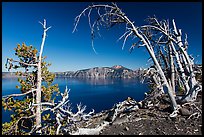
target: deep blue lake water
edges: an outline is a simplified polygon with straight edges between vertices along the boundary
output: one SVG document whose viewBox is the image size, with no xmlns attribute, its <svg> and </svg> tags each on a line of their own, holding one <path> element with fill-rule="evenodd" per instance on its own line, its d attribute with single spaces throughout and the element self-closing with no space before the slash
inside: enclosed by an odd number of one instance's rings
<svg viewBox="0 0 204 137">
<path fill-rule="evenodd" d="M 72 104 L 72 108 L 76 108 L 76 104 L 81 102 L 82 104 L 87 106 L 87 111 L 91 111 L 92 108 L 96 111 L 94 112 L 99 112 L 103 110 L 110 109 L 114 104 L 124 100 L 128 97 L 131 97 L 138 101 L 142 100 L 144 97 L 144 92 L 147 92 L 149 89 L 146 83 L 139 83 L 141 82 L 137 79 L 92 79 L 66 78 L 56 78 L 53 84 L 58 84 L 61 92 L 64 92 L 64 90 L 66 86 L 71 89 L 70 92 L 69 99 Z M 17 78 L 2 78 L 2 95 L 6 95 L 16 93 L 20 93 L 20 90 L 15 88 L 16 85 L 19 85 Z M 5 111 L 2 107 L 2 123 L 10 121 L 10 116 L 11 112 L 9 111 Z"/>
</svg>

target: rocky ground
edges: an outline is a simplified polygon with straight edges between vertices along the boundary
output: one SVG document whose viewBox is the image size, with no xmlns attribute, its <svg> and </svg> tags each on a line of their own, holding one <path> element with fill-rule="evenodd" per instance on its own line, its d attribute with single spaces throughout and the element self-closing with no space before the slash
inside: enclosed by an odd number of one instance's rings
<svg viewBox="0 0 204 137">
<path fill-rule="evenodd" d="M 197 100 L 194 104 L 185 104 L 185 106 L 179 112 L 178 116 L 174 118 L 169 118 L 170 112 L 170 106 L 167 102 L 163 102 L 161 101 L 159 105 L 143 109 L 137 109 L 133 111 L 127 112 L 122 113 L 118 115 L 114 122 L 110 122 L 108 125 L 104 126 L 102 130 L 100 130 L 99 135 L 202 135 L 202 93 L 199 93 Z M 98 126 L 96 125 L 101 125 L 104 121 L 108 121 L 107 119 L 110 113 L 110 110 L 107 110 L 96 115 L 88 122 L 87 122 L 85 127 L 88 128 L 94 128 Z"/>
<path fill-rule="evenodd" d="M 121 123 L 117 123 L 117 121 L 111 125 L 106 127 L 100 134 L 103 135 L 111 135 L 109 134 L 118 135 L 202 135 L 202 114 L 197 119 L 196 116 L 191 115 L 193 114 L 193 110 L 191 110 L 187 109 L 187 112 L 180 112 L 183 113 L 179 115 L 175 118 L 170 119 L 168 109 L 169 111 L 169 105 L 162 104 L 164 105 L 162 107 L 162 105 L 158 108 L 153 108 L 152 110 L 146 109 L 139 109 L 136 111 L 132 112 L 128 115 L 130 116 L 126 122 Z M 198 97 L 197 102 L 194 103 L 199 106 L 197 107 L 202 110 L 202 96 L 201 93 Z"/>
</svg>

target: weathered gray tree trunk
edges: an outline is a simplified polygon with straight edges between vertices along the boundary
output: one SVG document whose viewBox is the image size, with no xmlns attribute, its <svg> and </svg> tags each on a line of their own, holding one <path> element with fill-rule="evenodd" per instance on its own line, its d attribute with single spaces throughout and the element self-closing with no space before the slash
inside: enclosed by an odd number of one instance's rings
<svg viewBox="0 0 204 137">
<path fill-rule="evenodd" d="M 199 91 L 203 88 L 202 87 L 201 85 L 196 85 L 198 84 L 196 79 L 195 78 L 195 74 L 193 68 L 194 63 L 193 62 L 190 58 L 185 48 L 184 49 L 184 45 L 181 38 L 182 32 L 181 34 L 181 29 L 177 30 L 176 25 L 174 21 L 173 19 L 173 23 L 174 31 L 175 32 L 178 43 L 179 48 L 184 58 L 183 57 L 185 65 L 186 66 L 188 71 L 189 71 L 190 77 L 188 81 L 188 84 L 190 89 L 186 91 L 186 96 L 183 100 L 187 101 L 186 102 L 195 100 Z"/>
<path fill-rule="evenodd" d="M 174 66 L 177 65 L 177 69 L 179 73 L 178 83 L 181 84 L 182 82 L 182 87 L 184 87 L 185 91 L 185 96 L 182 97 L 182 100 L 186 102 L 192 101 L 195 100 L 198 92 L 201 91 L 202 87 L 201 85 L 198 85 L 197 81 L 195 78 L 195 74 L 193 68 L 194 63 L 193 62 L 189 56 L 186 50 L 187 50 L 187 47 L 186 42 L 184 45 L 181 37 L 182 36 L 181 29 L 177 30 L 174 20 L 171 22 L 173 22 L 173 26 L 174 34 L 172 33 L 169 34 L 170 30 L 168 31 L 165 30 L 170 27 L 165 27 L 167 25 L 164 25 L 164 27 L 154 18 L 154 20 L 156 23 L 150 25 L 146 25 L 141 28 L 151 28 L 154 30 L 156 30 L 163 33 L 164 35 L 168 37 L 168 40 L 172 49 L 173 54 L 175 55 L 175 59 Z M 171 81 L 169 81 L 170 86 L 174 87 L 173 86 L 173 81 L 171 78 Z M 187 38 L 186 36 L 185 43 Z M 174 47 L 177 46 L 177 49 Z M 170 77 L 173 78 L 173 75 Z"/>
<path fill-rule="evenodd" d="M 170 66 L 171 78 L 170 77 L 171 81 L 171 85 L 173 92 L 174 96 L 176 96 L 175 89 L 175 67 L 173 57 L 172 47 L 169 45 L 168 44 L 169 52 L 170 64 L 169 62 Z"/>
<path fill-rule="evenodd" d="M 166 86 L 171 103 L 172 107 L 174 111 L 171 116 L 176 116 L 179 108 L 175 99 L 176 95 L 176 86 L 178 85 L 185 88 L 185 97 L 182 99 L 188 101 L 195 100 L 197 94 L 202 88 L 202 86 L 198 84 L 195 78 L 195 74 L 193 68 L 194 64 L 186 50 L 188 45 L 187 41 L 187 37 L 186 37 L 184 45 L 181 38 L 181 29 L 177 30 L 174 20 L 173 21 L 173 32 L 171 28 L 170 29 L 169 21 L 164 20 L 159 22 L 156 18 L 148 18 L 149 24 L 139 27 L 135 26 L 133 21 L 129 20 L 129 19 L 114 2 L 112 5 L 93 5 L 89 6 L 82 11 L 75 19 L 76 22 L 74 28 L 73 32 L 75 31 L 80 19 L 82 15 L 85 15 L 85 12 L 88 11 L 88 15 L 89 23 L 91 30 L 91 35 L 95 36 L 95 27 L 96 31 L 100 31 L 99 26 L 111 27 L 115 25 L 123 23 L 126 24 L 126 30 L 124 34 L 118 39 L 124 38 L 122 49 L 123 49 L 127 38 L 132 37 L 140 40 L 132 44 L 130 51 L 132 51 L 136 45 L 140 47 L 144 46 L 147 50 L 154 64 L 156 70 L 155 75 L 158 74 L 161 82 L 158 83 L 154 76 L 153 78 L 154 82 L 161 85 L 160 86 L 164 87 Z M 96 13 L 99 17 L 95 19 L 95 21 L 91 24 L 90 16 L 92 9 L 96 9 L 98 12 Z M 156 48 L 159 47 L 159 51 L 157 54 Z M 100 12 L 101 7 L 105 11 Z M 92 42 L 93 40 L 94 37 L 92 37 Z"/>
<path fill-rule="evenodd" d="M 171 103 L 173 110 L 176 110 L 177 108 L 177 104 L 175 98 L 173 94 L 174 93 L 167 80 L 161 67 L 159 64 L 157 59 L 154 53 L 154 51 L 151 46 L 149 41 L 146 39 L 140 34 L 139 33 L 132 22 L 125 16 L 124 18 L 130 23 L 133 29 L 134 34 L 139 38 L 140 38 L 143 43 L 144 43 L 146 48 L 150 55 L 157 69 L 159 74 L 161 77 L 163 81 L 163 85 L 167 85 L 166 86 L 168 90 L 168 94 L 170 98 L 171 102 Z"/>
<path fill-rule="evenodd" d="M 185 91 L 189 91 L 190 89 L 190 88 L 187 81 L 185 77 L 186 77 L 184 71 L 183 67 L 179 58 L 179 55 L 175 48 L 175 47 L 172 41 L 170 42 L 171 46 L 171 47 L 175 56 L 177 65 L 178 65 L 178 70 L 180 73 L 181 77 L 185 90 Z"/>
<path fill-rule="evenodd" d="M 42 83 L 41 70 L 42 57 L 43 49 L 46 37 L 46 34 L 47 30 L 51 27 L 47 28 L 46 27 L 46 21 L 45 18 L 43 24 L 40 22 L 42 24 L 43 28 L 43 35 L 42 40 L 41 47 L 39 55 L 38 64 L 37 71 L 38 69 L 37 74 L 37 85 L 36 100 L 36 105 L 37 103 L 36 112 L 36 129 L 40 128 L 41 126 L 41 85 Z M 40 130 L 39 131 L 40 133 Z"/>
</svg>

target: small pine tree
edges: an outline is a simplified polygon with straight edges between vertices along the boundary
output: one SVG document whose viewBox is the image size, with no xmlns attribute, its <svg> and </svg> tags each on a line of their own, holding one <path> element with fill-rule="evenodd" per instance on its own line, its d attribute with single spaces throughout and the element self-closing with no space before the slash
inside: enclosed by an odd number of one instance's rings
<svg viewBox="0 0 204 137">
<path fill-rule="evenodd" d="M 46 28 L 46 19 L 44 22 L 40 23 L 43 27 L 43 34 L 40 52 L 38 53 L 37 49 L 31 46 L 27 46 L 24 42 L 21 47 L 19 43 L 15 49 L 15 54 L 19 60 L 13 60 L 12 58 L 8 58 L 5 65 L 8 70 L 15 69 L 20 69 L 24 68 L 26 70 L 24 72 L 20 71 L 15 72 L 17 76 L 19 76 L 18 80 L 21 86 L 16 86 L 16 88 L 19 88 L 22 93 L 18 94 L 7 95 L 3 97 L 2 101 L 2 105 L 5 110 L 13 111 L 10 122 L 7 122 L 2 125 L 2 134 L 7 135 L 14 135 L 47 134 L 51 135 L 60 134 L 71 132 L 72 126 L 75 127 L 75 123 L 84 120 L 88 120 L 94 112 L 94 110 L 88 113 L 85 113 L 86 106 L 82 106 L 81 104 L 77 105 L 77 112 L 75 113 L 72 112 L 71 105 L 69 102 L 69 91 L 71 90 L 66 87 L 64 93 L 60 93 L 58 86 L 58 84 L 52 85 L 56 74 L 49 72 L 48 68 L 51 64 L 44 61 L 46 57 L 42 57 L 42 54 L 47 30 L 52 27 Z M 55 99 L 59 94 L 62 100 L 57 102 L 59 103 L 55 103 Z"/>
<path fill-rule="evenodd" d="M 54 79 L 55 75 L 50 73 L 47 67 L 51 65 L 44 61 L 45 57 L 42 57 L 43 49 L 45 41 L 47 35 L 46 33 L 51 27 L 46 28 L 46 21 L 45 18 L 43 23 L 39 22 L 43 28 L 43 35 L 39 54 L 37 49 L 32 47 L 32 45 L 27 47 L 25 43 L 22 44 L 22 47 L 19 43 L 15 49 L 15 54 L 18 58 L 18 60 L 13 60 L 12 58 L 8 58 L 5 65 L 8 70 L 15 69 L 23 68 L 26 70 L 23 72 L 17 70 L 16 75 L 22 77 L 17 80 L 20 82 L 20 87 L 16 86 L 16 88 L 20 88 L 22 94 L 14 94 L 3 97 L 2 101 L 2 105 L 5 110 L 9 110 L 15 112 L 11 116 L 11 121 L 8 123 L 4 123 L 2 133 L 5 134 L 22 134 L 37 133 L 41 134 L 42 122 L 42 118 L 43 112 L 46 106 L 42 106 L 42 103 L 54 104 L 54 93 L 59 93 L 59 89 L 57 84 L 55 85 L 51 85 Z M 46 114 L 47 120 L 49 118 Z M 16 98 L 20 96 L 21 98 Z"/>
<path fill-rule="evenodd" d="M 19 84 L 20 82 L 20 86 L 16 86 L 22 93 L 15 96 L 10 95 L 5 98 L 2 99 L 2 105 L 4 109 L 4 110 L 8 110 L 14 112 L 11 116 L 11 121 L 7 122 L 2 125 L 2 134 L 11 134 L 20 135 L 29 133 L 35 125 L 35 120 L 36 110 L 31 107 L 31 104 L 35 104 L 36 100 L 36 96 L 37 80 L 37 72 L 38 70 L 36 65 L 33 65 L 38 63 L 38 58 L 40 57 L 36 54 L 38 53 L 37 49 L 32 46 L 27 46 L 24 42 L 21 47 L 20 43 L 19 45 L 18 43 L 17 48 L 15 48 L 15 55 L 18 57 L 19 61 L 16 61 L 10 58 L 7 59 L 6 67 L 9 70 L 13 68 L 14 69 L 18 69 L 23 68 L 26 70 L 23 72 L 21 71 L 17 71 L 16 74 L 19 78 L 18 79 Z M 42 102 L 46 102 L 53 103 L 56 97 L 60 92 L 59 91 L 58 84 L 53 85 L 52 82 L 54 81 L 55 75 L 50 72 L 49 73 L 48 67 L 52 64 L 50 64 L 44 61 L 46 57 L 42 57 L 41 68 L 42 85 L 41 88 L 42 96 L 41 100 Z M 42 112 L 42 117 L 43 121 L 42 122 L 44 126 L 49 122 L 50 118 L 50 114 L 43 114 Z M 42 106 L 42 110 L 46 108 L 46 106 Z M 32 65 L 27 65 L 29 64 L 34 64 Z M 21 98 L 18 97 L 20 96 Z"/>
</svg>

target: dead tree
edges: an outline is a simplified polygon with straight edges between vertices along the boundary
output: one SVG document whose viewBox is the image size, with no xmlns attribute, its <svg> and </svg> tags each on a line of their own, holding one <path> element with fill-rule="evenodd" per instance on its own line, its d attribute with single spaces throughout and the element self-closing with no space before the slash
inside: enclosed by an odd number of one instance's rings
<svg viewBox="0 0 204 137">
<path fill-rule="evenodd" d="M 41 127 L 41 115 L 42 111 L 41 106 L 41 102 L 42 96 L 41 98 L 42 73 L 42 57 L 43 49 L 46 37 L 47 30 L 48 31 L 51 27 L 46 28 L 46 22 L 45 18 L 43 23 L 39 22 L 43 27 L 43 31 L 41 47 L 38 58 L 37 59 L 36 53 L 37 55 L 37 51 L 36 49 L 32 50 L 32 46 L 28 47 L 23 44 L 21 49 L 20 45 L 18 45 L 18 47 L 16 50 L 16 56 L 17 54 L 20 59 L 21 60 L 14 60 L 10 58 L 7 59 L 6 67 L 8 64 L 9 66 L 9 70 L 13 67 L 14 69 L 22 67 L 24 67 L 26 71 L 24 75 L 29 76 L 28 72 L 28 68 L 30 67 L 34 67 L 34 70 L 37 66 L 37 87 L 36 85 L 33 79 L 28 81 L 33 81 L 33 83 L 31 85 L 32 88 L 28 87 L 28 91 L 25 91 L 25 93 L 19 94 L 14 94 L 6 96 L 6 98 L 8 98 L 20 96 L 27 96 L 27 95 L 32 93 L 33 95 L 33 103 L 36 107 L 34 112 L 34 107 L 33 109 L 33 113 L 34 113 L 32 117 L 36 118 L 35 119 L 35 128 L 38 129 Z M 17 65 L 13 66 L 13 63 L 18 63 L 19 65 L 19 66 Z M 34 106 L 30 105 L 30 108 Z M 38 132 L 40 133 L 41 131 L 39 130 Z M 35 79 L 36 78 L 32 77 L 33 78 Z"/>
<path fill-rule="evenodd" d="M 43 31 L 41 47 L 38 57 L 37 54 L 37 50 L 31 46 L 27 46 L 23 43 L 21 48 L 20 44 L 15 48 L 16 52 L 15 54 L 19 57 L 19 60 L 15 60 L 10 58 L 7 59 L 6 66 L 9 70 L 12 68 L 16 69 L 19 68 L 25 68 L 25 73 L 17 72 L 18 76 L 25 76 L 26 80 L 18 79 L 21 84 L 21 89 L 22 93 L 18 94 L 14 94 L 3 96 L 2 103 L 5 110 L 8 108 L 10 110 L 14 109 L 16 114 L 14 119 L 14 115 L 12 120 L 9 124 L 5 123 L 4 130 L 3 134 L 24 134 L 24 132 L 22 133 L 20 127 L 28 128 L 22 124 L 25 123 L 25 119 L 33 122 L 29 122 L 32 123 L 29 127 L 30 130 L 25 131 L 25 133 L 32 134 L 58 134 L 56 135 L 65 133 L 70 134 L 74 125 L 78 122 L 85 121 L 89 119 L 94 112 L 94 110 L 88 113 L 85 113 L 86 107 L 79 104 L 77 106 L 77 112 L 75 113 L 72 112 L 71 105 L 68 98 L 70 89 L 66 88 L 64 92 L 60 94 L 62 99 L 57 102 L 56 103 L 52 96 L 54 92 L 58 92 L 55 95 L 56 97 L 59 92 L 58 85 L 51 85 L 52 81 L 53 81 L 55 76 L 48 71 L 46 62 L 43 61 L 44 57 L 42 57 L 43 49 L 46 37 L 46 33 L 51 27 L 46 28 L 46 19 L 44 22 L 40 23 L 43 27 Z M 24 97 L 24 101 L 21 101 L 22 105 L 21 106 L 20 101 L 15 101 L 14 97 Z M 47 86 L 47 89 L 42 83 L 43 80 Z M 33 72 L 28 72 L 30 68 Z M 48 111 L 48 114 L 42 114 Z M 49 116 L 52 114 L 52 117 Z"/>
<path fill-rule="evenodd" d="M 175 87 L 175 78 L 176 76 L 180 78 L 179 81 L 185 88 L 186 92 L 186 96 L 181 99 L 188 101 L 196 99 L 197 92 L 201 90 L 201 85 L 198 85 L 195 79 L 192 67 L 193 67 L 193 63 L 190 59 L 186 51 L 187 45 L 182 43 L 184 42 L 181 39 L 181 30 L 177 30 L 174 20 L 173 21 L 173 32 L 171 29 L 168 21 L 163 21 L 159 22 L 156 18 L 149 18 L 148 20 L 149 24 L 139 27 L 135 25 L 134 21 L 131 21 L 123 11 L 113 2 L 112 5 L 98 4 L 94 4 L 89 6 L 82 11 L 75 19 L 75 25 L 73 31 L 73 33 L 76 29 L 82 16 L 83 15 L 87 14 L 90 28 L 91 29 L 92 43 L 93 50 L 95 51 L 93 44 L 93 40 L 97 33 L 95 32 L 99 32 L 101 27 L 111 28 L 115 25 L 122 24 L 126 24 L 126 30 L 122 36 L 118 39 L 120 40 L 124 38 L 122 49 L 123 49 L 128 38 L 132 37 L 134 41 L 130 49 L 131 52 L 135 47 L 145 47 L 147 50 L 154 64 L 156 81 L 159 80 L 159 86 L 162 91 L 163 87 L 167 87 L 167 92 L 170 100 L 173 111 L 172 116 L 176 116 L 179 108 L 175 98 L 176 94 Z M 94 18 L 91 14 L 95 9 L 97 16 Z M 188 75 L 183 71 L 187 71 L 189 75 Z M 180 58 L 182 58 L 182 64 Z"/>
<path fill-rule="evenodd" d="M 71 104 L 69 99 L 69 95 L 70 89 L 67 88 L 67 85 L 64 93 L 61 93 L 61 100 L 56 103 L 52 103 L 46 102 L 40 104 L 43 106 L 47 106 L 41 111 L 43 112 L 48 111 L 54 114 L 57 126 L 55 134 L 57 135 L 64 134 L 70 134 L 75 131 L 78 125 L 77 124 L 77 123 L 82 121 L 86 121 L 90 118 L 91 118 L 94 113 L 94 109 L 92 109 L 92 111 L 88 113 L 85 113 L 86 107 L 87 106 L 82 106 L 82 104 L 77 104 L 77 112 L 75 113 L 72 112 Z M 49 127 L 45 127 L 42 132 L 45 134 L 48 131 Z"/>
<path fill-rule="evenodd" d="M 185 88 L 185 94 L 181 97 L 176 97 L 180 100 L 177 101 L 182 103 L 195 101 L 197 96 L 198 92 L 202 90 L 202 86 L 198 82 L 195 77 L 195 73 L 193 68 L 194 64 L 193 60 L 190 57 L 187 52 L 188 46 L 187 37 L 187 33 L 184 41 L 180 38 L 182 37 L 181 29 L 177 29 L 174 19 L 172 22 L 172 29 L 168 20 L 164 20 L 159 22 L 157 18 L 156 17 L 150 18 L 149 16 L 148 20 L 148 24 L 140 27 L 144 30 L 149 30 L 153 31 L 152 35 L 156 35 L 153 37 L 160 38 L 156 40 L 152 37 L 155 47 L 163 45 L 162 46 L 164 51 L 169 50 L 166 53 L 161 55 L 165 57 L 163 58 L 168 58 L 169 66 L 170 67 L 166 70 L 172 75 L 166 76 L 169 80 L 169 83 L 175 91 L 175 82 L 176 80 L 178 86 L 180 82 L 181 86 Z"/>
<path fill-rule="evenodd" d="M 39 59 L 37 60 L 39 60 L 38 64 L 37 83 L 36 99 L 37 108 L 36 109 L 36 127 L 37 129 L 41 127 L 41 104 L 40 106 L 41 102 L 41 86 L 42 82 L 40 81 L 42 81 L 41 72 L 41 64 L 43 49 L 45 41 L 45 39 L 47 35 L 46 31 L 47 32 L 51 27 L 48 27 L 47 29 L 46 25 L 46 21 L 45 18 L 43 23 L 40 22 L 43 27 L 43 35 L 42 40 L 41 47 L 39 55 Z"/>
<path fill-rule="evenodd" d="M 99 124 L 94 127 L 90 128 L 77 128 L 79 129 L 71 133 L 71 135 L 99 135 L 101 131 L 102 130 L 107 126 L 114 123 L 118 117 L 119 118 L 121 117 L 125 114 L 123 113 L 132 113 L 130 112 L 135 111 L 140 108 L 139 107 L 140 102 L 137 102 L 133 99 L 129 97 L 127 99 L 122 102 L 120 102 L 114 105 L 112 109 L 108 110 L 108 114 L 104 119 L 104 120 L 99 123 Z M 102 114 L 103 115 L 105 114 L 101 112 L 98 116 L 94 115 L 97 117 Z"/>
</svg>

